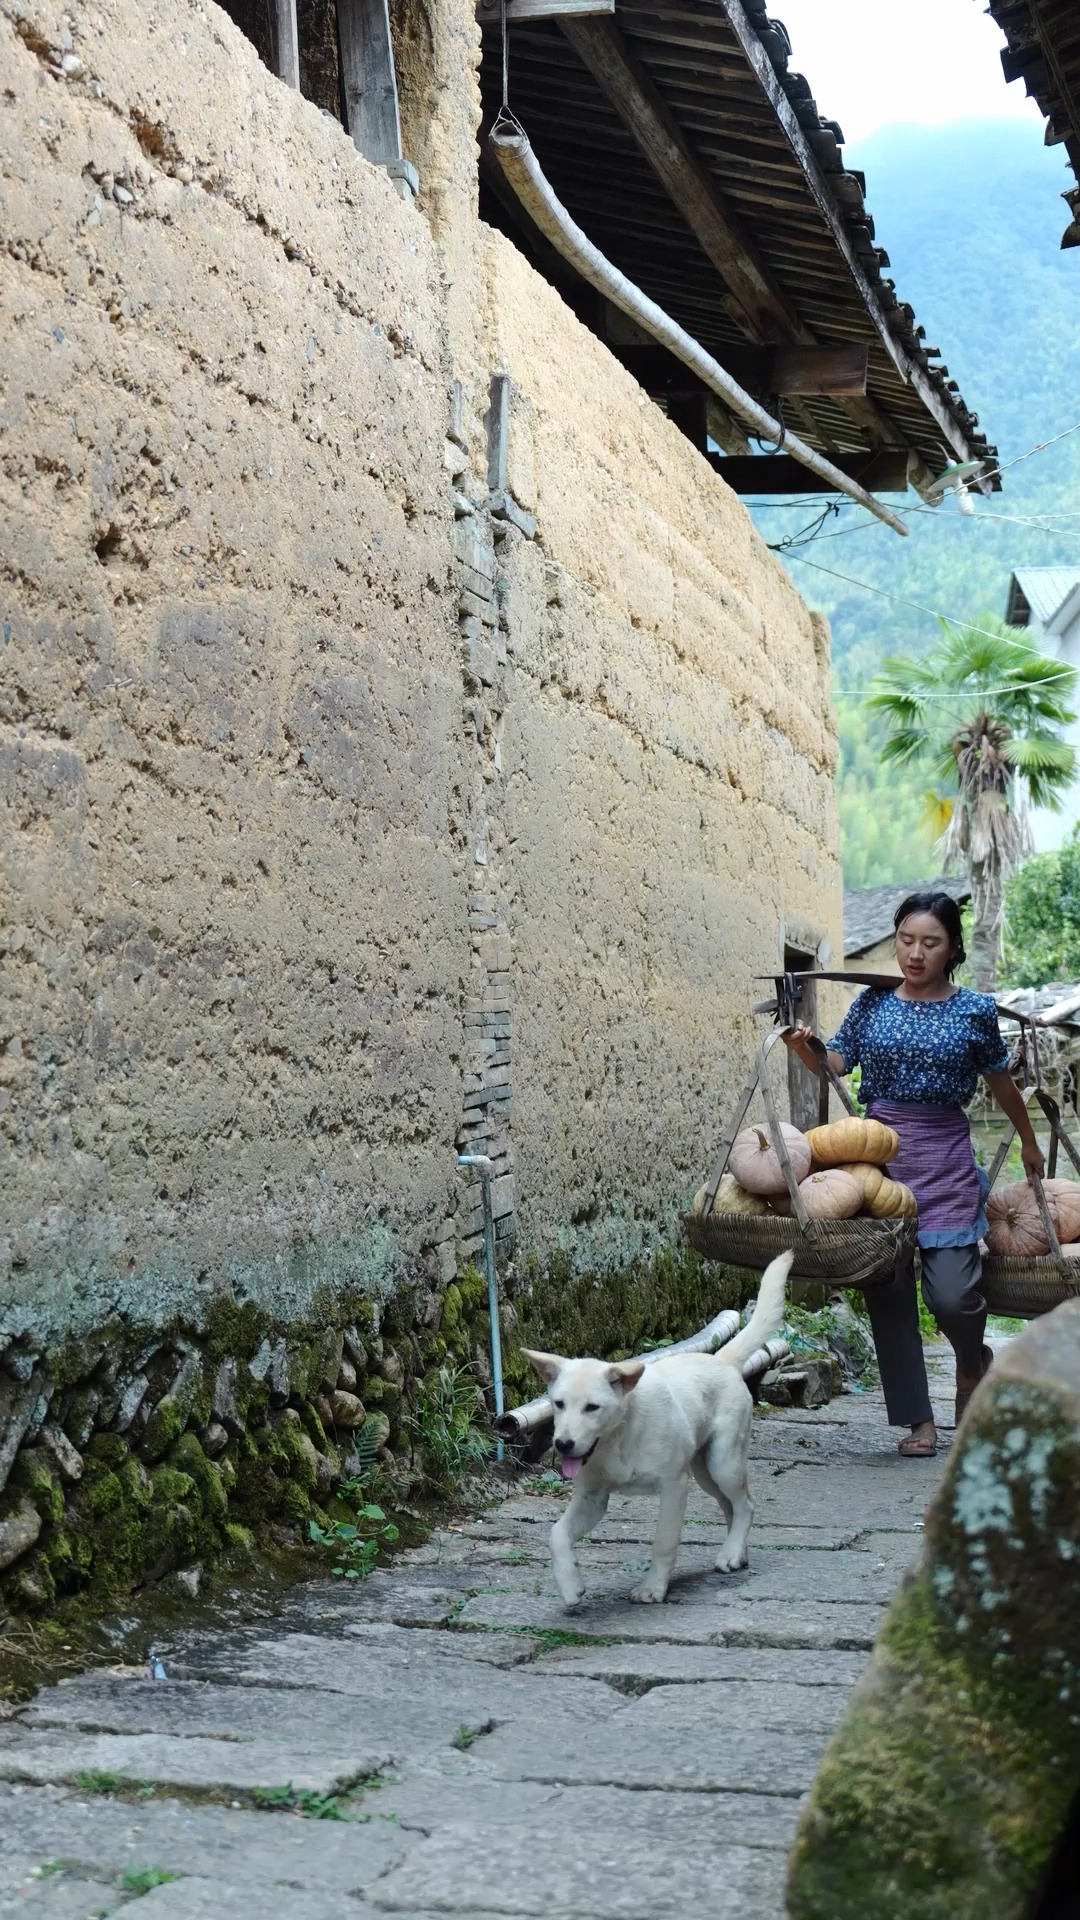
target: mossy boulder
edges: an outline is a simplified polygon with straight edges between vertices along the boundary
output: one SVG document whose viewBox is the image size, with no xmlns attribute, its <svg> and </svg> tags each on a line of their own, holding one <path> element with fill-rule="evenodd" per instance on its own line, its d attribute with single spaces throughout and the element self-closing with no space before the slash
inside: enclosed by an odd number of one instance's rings
<svg viewBox="0 0 1080 1920">
<path fill-rule="evenodd" d="M 822 1762 L 793 1852 L 787 1901 L 795 1920 L 1025 1920 L 1080 1785 L 1080 1300 L 1035 1323 L 1007 1349 L 970 1404 L 946 1476 L 928 1514 L 923 1561 L 916 1575 L 893 1603 L 873 1659 Z"/>
</svg>

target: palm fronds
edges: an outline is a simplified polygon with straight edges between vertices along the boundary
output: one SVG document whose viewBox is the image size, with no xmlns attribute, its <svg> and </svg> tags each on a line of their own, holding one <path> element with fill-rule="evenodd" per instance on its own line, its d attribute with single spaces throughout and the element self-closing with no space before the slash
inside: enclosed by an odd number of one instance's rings
<svg viewBox="0 0 1080 1920">
<path fill-rule="evenodd" d="M 1031 850 L 1027 805 L 1059 807 L 1077 774 L 1077 752 L 1061 735 L 1075 720 L 1080 677 L 1075 668 L 1039 652 L 1037 636 L 986 612 L 964 626 L 940 619 L 942 638 L 934 650 L 916 659 L 896 656 L 886 660 L 867 705 L 884 716 L 889 730 L 882 752 L 882 761 L 898 765 L 924 763 L 941 789 L 928 796 L 930 815 L 942 830 L 937 845 L 944 870 L 965 862 L 971 875 L 977 938 L 974 944 L 991 976 L 998 942 L 1004 882 Z"/>
</svg>

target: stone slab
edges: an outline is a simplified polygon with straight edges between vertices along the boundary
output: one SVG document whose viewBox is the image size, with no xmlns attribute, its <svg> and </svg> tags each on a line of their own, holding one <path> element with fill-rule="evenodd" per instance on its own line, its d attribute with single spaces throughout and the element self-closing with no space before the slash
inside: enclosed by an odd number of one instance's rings
<svg viewBox="0 0 1080 1920">
<path fill-rule="evenodd" d="M 700 1794 L 575 1785 L 563 1788 L 539 1782 L 483 1779 L 474 1768 L 468 1779 L 455 1781 L 419 1777 L 385 1788 L 379 1800 L 396 1813 L 398 1829 L 408 1836 L 420 1831 L 425 1837 L 454 1830 L 464 1847 L 470 1828 L 483 1835 L 488 1846 L 493 1828 L 508 1829 L 497 1845 L 509 1853 L 529 1833 L 526 1848 L 564 1849 L 571 1844 L 581 1858 L 587 1857 L 590 1835 L 625 1831 L 631 1824 L 638 1847 L 638 1865 L 647 1848 L 694 1851 L 711 1872 L 732 1843 L 753 1848 L 787 1849 L 794 1834 L 800 1802 L 792 1798 L 748 1793 L 712 1795 L 708 1801 L 708 1819 L 703 1821 L 703 1803 Z"/>
<path fill-rule="evenodd" d="M 866 1654 L 827 1650 L 807 1651 L 766 1647 L 719 1647 L 708 1645 L 673 1645 L 649 1642 L 629 1645 L 557 1648 L 540 1653 L 533 1669 L 539 1674 L 567 1672 L 606 1680 L 628 1692 L 645 1692 L 648 1688 L 729 1682 L 792 1683 L 804 1688 L 850 1689 L 866 1666 Z"/>
<path fill-rule="evenodd" d="M 831 1731 L 846 1708 L 847 1690 L 841 1687 L 800 1686 L 796 1683 L 728 1680 L 722 1683 L 655 1687 L 634 1701 L 619 1724 L 621 1731 L 651 1729 L 709 1735 L 716 1729 L 771 1731 L 782 1735 Z"/>
<path fill-rule="evenodd" d="M 228 1920 L 266 1920 L 267 1889 L 252 1886 L 246 1879 L 236 1882 L 192 1876 L 156 1888 L 138 1901 L 138 1920 L 218 1920 L 218 1916 L 228 1916 Z M 286 1896 L 289 1920 L 343 1920 L 341 1893 L 290 1887 Z M 373 1910 L 366 1905 L 350 1901 L 347 1910 L 349 1920 L 368 1920 Z"/>
<path fill-rule="evenodd" d="M 805 1608 L 739 1594 L 726 1597 L 702 1585 L 701 1596 L 694 1605 L 686 1597 L 647 1607 L 614 1602 L 606 1595 L 589 1598 L 569 1613 L 559 1601 L 537 1596 L 483 1595 L 469 1601 L 458 1619 L 459 1628 L 537 1629 L 578 1633 L 585 1637 L 724 1645 L 824 1648 L 858 1651 L 871 1647 L 884 1612 L 882 1606 L 835 1603 L 806 1604 Z"/>
<path fill-rule="evenodd" d="M 335 1746 L 303 1742 L 297 1737 L 282 1743 L 264 1739 L 248 1741 L 191 1737 L 174 1738 L 164 1734 L 97 1734 L 0 1728 L 0 1779 L 32 1783 L 75 1782 L 80 1775 L 102 1773 L 137 1785 L 145 1783 L 226 1790 L 244 1790 L 287 1784 L 321 1793 L 333 1792 L 357 1778 L 388 1769 L 393 1756 L 385 1749 L 370 1746 L 361 1731 L 352 1744 Z"/>
<path fill-rule="evenodd" d="M 632 1707 L 607 1725 L 580 1728 L 574 1738 L 566 1739 L 545 1720 L 533 1728 L 525 1742 L 516 1730 L 498 1727 L 470 1750 L 470 1759 L 489 1777 L 538 1781 L 560 1786 L 600 1786 L 696 1793 L 750 1793 L 796 1799 L 809 1788 L 828 1737 L 825 1731 L 778 1736 L 771 1731 L 730 1728 L 718 1720 L 697 1728 L 691 1740 L 682 1732 L 635 1725 Z"/>
<path fill-rule="evenodd" d="M 308 1750 L 317 1740 L 335 1751 L 347 1751 L 362 1720 L 364 1742 L 386 1756 L 384 1764 L 398 1766 L 408 1757 L 451 1748 L 461 1726 L 480 1727 L 493 1720 L 523 1728 L 542 1710 L 550 1722 L 581 1724 L 613 1715 L 619 1705 L 609 1686 L 572 1676 L 550 1679 L 466 1663 L 456 1666 L 447 1661 L 379 1674 L 369 1659 L 359 1659 L 353 1689 L 323 1690 L 320 1679 L 330 1671 L 338 1650 L 321 1642 L 306 1650 L 307 1659 L 287 1642 L 267 1645 L 242 1671 L 245 1684 L 112 1678 L 94 1675 L 50 1689 L 27 1710 L 22 1724 L 35 1730 L 65 1727 L 90 1733 L 173 1735 L 210 1740 L 260 1742 L 279 1751 L 277 1779 L 291 1779 L 288 1767 L 294 1744 Z M 288 1689 L 271 1684 L 283 1670 L 293 1679 Z M 347 1668 L 350 1649 L 345 1649 L 340 1663 Z"/>
<path fill-rule="evenodd" d="M 28 1916 L 28 1920 L 105 1920 L 126 1904 L 126 1897 L 116 1886 L 89 1879 L 77 1871 L 70 1874 L 58 1873 L 27 1881 L 13 1892 L 11 1900 L 0 1895 L 0 1914 L 15 1913 Z"/>
<path fill-rule="evenodd" d="M 246 1880 L 265 1889 L 276 1883 L 306 1883 L 343 1894 L 365 1888 L 405 1857 L 414 1840 L 390 1821 L 376 1817 L 365 1823 L 304 1821 L 285 1814 L 243 1811 L 162 1797 L 131 1803 L 66 1789 L 0 1786 L 0 1873 L 6 1886 L 24 1880 L 32 1867 L 56 1859 L 74 1860 L 95 1878 L 114 1883 L 127 1867 L 152 1863 L 170 1871 L 189 1872 L 194 1860 L 205 1877 L 236 1878 L 236 1861 L 243 1859 Z M 540 1797 L 541 1788 L 522 1789 Z"/>
<path fill-rule="evenodd" d="M 473 1912 L 498 1887 L 500 1911 L 532 1916 L 572 1915 L 580 1920 L 685 1920 L 687 1915 L 708 1914 L 715 1920 L 780 1920 L 785 1862 L 782 1852 L 735 1846 L 716 1852 L 706 1839 L 711 1801 L 697 1806 L 695 1841 L 681 1850 L 660 1836 L 639 1839 L 635 1809 L 639 1795 L 628 1796 L 624 1819 L 613 1827 L 576 1829 L 549 1846 L 540 1846 L 529 1829 L 435 1835 L 425 1849 L 379 1883 L 379 1909 L 394 1913 L 414 1912 L 422 1899 L 442 1912 Z"/>
</svg>

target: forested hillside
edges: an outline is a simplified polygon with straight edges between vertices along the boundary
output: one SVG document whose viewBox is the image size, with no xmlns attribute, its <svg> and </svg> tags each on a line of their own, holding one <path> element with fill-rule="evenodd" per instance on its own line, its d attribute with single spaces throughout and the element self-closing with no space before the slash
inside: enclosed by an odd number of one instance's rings
<svg viewBox="0 0 1080 1920">
<path fill-rule="evenodd" d="M 1080 420 L 1080 250 L 1062 253 L 1058 245 L 1068 212 L 1059 196 L 1069 180 L 1061 147 L 1046 149 L 1039 126 L 1021 120 L 886 129 L 845 153 L 846 163 L 866 171 L 867 198 L 901 298 L 910 302 L 1006 464 Z M 1003 614 L 1008 575 L 1016 565 L 1071 564 L 1080 552 L 1080 436 L 1079 432 L 1007 470 L 1001 492 L 977 502 L 974 517 L 959 515 L 953 505 L 912 514 L 910 539 L 902 540 L 849 505 L 787 563 L 802 594 L 830 616 L 841 745 L 840 805 L 845 878 L 850 887 L 919 878 L 932 866 L 931 841 L 921 821 L 926 775 L 905 778 L 879 769 L 879 735 L 861 703 L 884 655 L 922 649 L 937 633 L 933 618 L 810 567 L 806 561 L 961 619 L 987 608 Z M 805 506 L 756 509 L 755 519 L 770 542 L 797 532 L 816 515 Z M 908 493 L 904 507 L 919 506 L 918 496 Z"/>
</svg>

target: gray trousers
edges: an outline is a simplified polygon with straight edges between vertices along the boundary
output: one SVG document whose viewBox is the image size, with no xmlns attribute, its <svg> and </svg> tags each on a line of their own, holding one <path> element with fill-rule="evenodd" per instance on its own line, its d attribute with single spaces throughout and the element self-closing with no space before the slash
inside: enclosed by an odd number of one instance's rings
<svg viewBox="0 0 1080 1920">
<path fill-rule="evenodd" d="M 867 1287 L 865 1293 L 889 1421 L 893 1426 L 914 1426 L 933 1418 L 918 1318 L 915 1270 L 913 1259 L 892 1281 Z M 981 1262 L 977 1244 L 963 1246 L 921 1249 L 923 1299 L 955 1351 L 958 1369 L 970 1375 L 979 1375 L 987 1312 L 980 1292 Z"/>
</svg>

